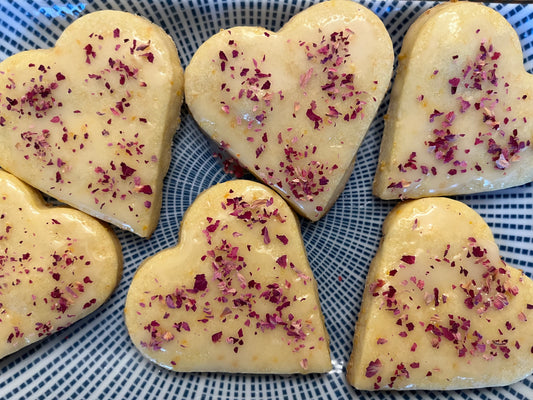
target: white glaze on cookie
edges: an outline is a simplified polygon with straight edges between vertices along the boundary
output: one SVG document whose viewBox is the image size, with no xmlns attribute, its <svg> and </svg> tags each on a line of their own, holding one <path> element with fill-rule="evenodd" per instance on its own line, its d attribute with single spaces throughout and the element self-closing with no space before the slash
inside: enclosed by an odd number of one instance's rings
<svg viewBox="0 0 533 400">
<path fill-rule="evenodd" d="M 96 310 L 106 301 L 120 280 L 122 269 L 122 256 L 120 244 L 114 233 L 99 221 L 77 210 L 64 207 L 49 207 L 43 201 L 40 193 L 4 171 L 0 171 L 0 291 L 0 358 L 23 348 L 67 327 Z"/>
<path fill-rule="evenodd" d="M 321 312 L 316 283 L 308 263 L 297 219 L 288 205 L 271 189 L 261 184 L 244 180 L 237 180 L 216 185 L 199 195 L 184 216 L 177 247 L 164 250 L 143 262 L 133 280 L 127 296 L 125 314 L 127 327 L 133 343 L 145 356 L 164 367 L 178 371 L 215 371 L 253 373 L 301 373 L 324 372 L 330 370 L 329 340 Z"/>
<path fill-rule="evenodd" d="M 392 72 L 393 53 L 391 40 L 381 20 L 368 9 L 352 1 L 334 0 L 315 5 L 294 16 L 280 31 L 274 32 L 256 27 L 236 27 L 221 31 L 209 39 L 198 49 L 186 70 L 186 102 L 193 116 L 201 128 L 252 173 L 279 192 L 300 214 L 312 220 L 320 219 L 336 201 L 352 172 L 357 152 L 389 84 Z"/>
<path fill-rule="evenodd" d="M 394 208 L 385 221 L 383 229 L 383 240 L 370 267 L 354 338 L 354 346 L 347 370 L 347 379 L 353 385 L 362 390 L 415 389 L 446 390 L 506 385 L 522 379 L 533 371 L 533 281 L 521 271 L 506 265 L 499 255 L 498 247 L 488 226 L 478 214 L 463 203 L 450 199 L 437 197 L 408 201 Z"/>
<path fill-rule="evenodd" d="M 183 96 L 183 72 L 173 40 L 160 28 L 141 17 L 119 11 L 100 11 L 83 16 L 67 27 L 53 48 L 21 52 L 0 63 L 0 166 L 44 192 L 85 212 L 143 236 L 149 236 L 157 226 L 161 205 L 162 181 L 169 167 L 171 142 L 179 121 L 179 114 Z"/>
<path fill-rule="evenodd" d="M 499 13 L 484 5 L 466 2 L 449 2 L 426 11 L 410 28 L 404 40 L 391 97 L 374 185 L 374 194 L 385 199 L 462 194 L 501 189 L 533 181 L 533 153 L 531 147 L 533 132 L 529 126 L 533 107 L 533 78 L 524 69 L 520 42 L 514 29 Z"/>
</svg>

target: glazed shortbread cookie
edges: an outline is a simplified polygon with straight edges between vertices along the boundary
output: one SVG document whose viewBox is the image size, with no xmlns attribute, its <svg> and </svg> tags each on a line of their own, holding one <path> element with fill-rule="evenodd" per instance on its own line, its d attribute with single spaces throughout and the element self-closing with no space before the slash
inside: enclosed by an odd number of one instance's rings
<svg viewBox="0 0 533 400">
<path fill-rule="evenodd" d="M 179 122 L 179 115 L 183 97 L 183 72 L 174 43 L 161 28 L 138 16 L 118 11 L 99 11 L 79 18 L 64 31 L 53 48 L 21 52 L 0 63 L 0 166 L 40 190 L 83 211 L 144 237 L 149 236 L 157 225 L 161 208 L 162 182 L 169 166 L 171 141 Z"/>
<path fill-rule="evenodd" d="M 39 192 L 4 171 L 0 171 L 0 245 L 2 250 L 0 257 L 0 358 L 5 356 L 65 328 L 96 310 L 106 301 L 120 280 L 122 269 L 122 254 L 120 245 L 114 233 L 97 220 L 79 211 L 70 208 L 50 207 L 45 204 Z"/>
<path fill-rule="evenodd" d="M 290 207 L 271 189 L 261 184 L 244 180 L 236 180 L 216 185 L 199 195 L 184 216 L 177 246 L 163 251 L 143 262 L 133 279 L 126 299 L 125 320 L 132 341 L 142 354 L 159 365 L 178 371 L 217 371 L 251 373 L 303 373 L 324 372 L 330 370 L 329 340 L 320 307 L 316 282 L 310 269 L 297 220 Z"/>
<path fill-rule="evenodd" d="M 525 71 L 519 38 L 513 28 L 498 12 L 484 5 L 470 2 L 446 2 L 427 11 L 419 17 L 406 34 L 399 58 L 399 65 L 393 87 L 374 184 L 374 193 L 384 199 L 463 194 L 500 189 L 520 185 L 533 180 L 533 154 L 532 147 L 533 131 L 529 125 L 533 116 L 533 78 Z"/>
<path fill-rule="evenodd" d="M 364 6 L 352 1 L 332 0 L 315 5 L 294 16 L 280 31 L 274 32 L 257 27 L 236 27 L 221 31 L 206 41 L 196 52 L 186 70 L 185 96 L 188 107 L 201 128 L 215 141 L 262 181 L 275 189 L 302 215 L 312 220 L 318 220 L 328 211 L 342 191 L 353 169 L 357 151 L 366 132 L 390 83 L 394 55 L 390 37 L 381 20 Z"/>
<path fill-rule="evenodd" d="M 521 271 L 505 264 L 500 257 L 498 248 L 489 227 L 475 211 L 459 201 L 438 197 L 408 201 L 394 208 L 385 221 L 383 229 L 384 237 L 369 270 L 360 314 L 356 327 L 353 350 L 347 369 L 347 380 L 355 387 L 363 390 L 412 389 L 446 390 L 505 385 L 518 381 L 533 372 L 533 281 Z"/>
</svg>

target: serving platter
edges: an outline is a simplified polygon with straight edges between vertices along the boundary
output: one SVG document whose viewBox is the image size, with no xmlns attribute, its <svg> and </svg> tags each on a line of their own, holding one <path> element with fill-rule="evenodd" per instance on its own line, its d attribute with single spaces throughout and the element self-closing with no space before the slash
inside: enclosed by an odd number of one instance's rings
<svg viewBox="0 0 533 400">
<path fill-rule="evenodd" d="M 301 229 L 309 260 L 319 286 L 321 302 L 331 340 L 332 369 L 330 373 L 291 376 L 211 373 L 178 373 L 166 370 L 145 359 L 131 343 L 124 323 L 123 308 L 127 292 L 136 269 L 145 258 L 176 244 L 183 214 L 199 193 L 215 184 L 236 177 L 226 173 L 214 147 L 199 129 L 186 108 L 182 110 L 181 125 L 173 140 L 171 166 L 165 181 L 162 213 L 156 232 L 148 239 L 140 238 L 131 233 L 115 229 L 123 247 L 124 271 L 121 282 L 107 303 L 91 315 L 66 329 L 0 360 L 0 399 L 42 398 L 67 399 L 164 399 L 351 399 L 355 398 L 400 399 L 526 399 L 533 398 L 533 376 L 506 387 L 459 391 L 359 392 L 345 382 L 345 369 L 351 350 L 354 326 L 360 306 L 368 266 L 379 245 L 382 222 L 396 202 L 379 200 L 371 194 L 371 186 L 376 166 L 388 99 L 387 95 L 358 153 L 357 163 L 344 191 L 330 212 L 317 223 L 301 219 Z M 141 15 L 164 28 L 177 45 L 184 68 L 200 44 L 221 29 L 240 25 L 259 26 L 276 31 L 295 14 L 316 2 L 299 0 L 254 1 L 178 0 L 109 0 L 87 1 L 1 0 L 0 5 L 0 60 L 22 50 L 52 47 L 64 28 L 80 16 L 95 10 L 110 9 L 122 10 Z M 490 224 L 504 261 L 533 277 L 533 187 L 532 183 L 512 189 L 455 197 L 474 208 Z M 382 19 L 392 38 L 396 56 L 400 49 L 404 34 L 417 16 L 438 3 L 421 1 L 361 1 Z M 526 70 L 533 72 L 533 4 L 490 4 L 517 29 L 523 47 Z"/>
</svg>

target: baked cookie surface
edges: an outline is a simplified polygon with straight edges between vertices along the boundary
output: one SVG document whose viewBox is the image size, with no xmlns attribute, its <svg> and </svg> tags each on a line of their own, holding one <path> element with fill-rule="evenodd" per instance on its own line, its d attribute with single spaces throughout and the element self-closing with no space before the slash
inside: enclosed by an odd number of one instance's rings
<svg viewBox="0 0 533 400">
<path fill-rule="evenodd" d="M 330 371 L 329 339 L 324 323 L 317 291 L 317 285 L 308 262 L 297 219 L 288 205 L 271 189 L 261 184 L 245 180 L 236 180 L 219 184 L 201 193 L 184 215 L 177 246 L 160 252 L 142 263 L 129 288 L 125 309 L 125 320 L 132 341 L 142 354 L 158 364 L 177 371 L 196 371 L 258 373 L 304 373 Z"/>
<path fill-rule="evenodd" d="M 0 166 L 41 191 L 80 210 L 144 237 L 150 236 L 157 225 L 161 208 L 162 182 L 170 163 L 171 140 L 179 123 L 179 115 L 183 97 L 183 72 L 174 42 L 163 30 L 146 19 L 127 12 L 106 10 L 88 14 L 76 20 L 64 30 L 53 48 L 24 51 L 10 57 L 0 63 Z"/>
<path fill-rule="evenodd" d="M 122 272 L 122 258 L 121 245 L 113 232 L 99 221 L 77 210 L 65 207 L 50 207 L 43 200 L 40 193 L 6 172 L 0 170 L 0 290 L 0 359 L 67 327 L 96 310 L 107 300 L 119 282 Z"/>
<path fill-rule="evenodd" d="M 530 126 L 533 106 L 533 78 L 525 69 L 520 41 L 513 27 L 497 11 L 481 4 L 466 2 L 448 2 L 429 9 L 413 23 L 404 39 L 392 91 L 374 183 L 374 194 L 384 199 L 455 195 L 488 191 L 518 186 L 533 181 L 533 131 Z"/>
<path fill-rule="evenodd" d="M 189 110 L 202 130 L 258 178 L 278 191 L 298 213 L 312 220 L 318 220 L 327 213 L 342 191 L 353 170 L 357 151 L 389 86 L 394 56 L 390 37 L 381 20 L 369 9 L 353 1 L 333 0 L 314 5 L 294 16 L 277 33 L 258 27 L 236 27 L 224 30 L 211 37 L 199 47 L 186 69 L 185 97 Z"/>
<path fill-rule="evenodd" d="M 347 370 L 347 380 L 355 387 L 362 390 L 415 389 L 438 390 L 460 389 L 507 385 L 522 379 L 533 371 L 533 338 L 531 332 L 533 321 L 533 281 L 521 271 L 506 264 L 501 258 L 490 228 L 475 211 L 459 201 L 436 197 L 407 201 L 394 208 L 385 221 L 383 228 L 383 239 L 369 269 L 361 309 L 355 331 L 353 348 Z"/>
</svg>

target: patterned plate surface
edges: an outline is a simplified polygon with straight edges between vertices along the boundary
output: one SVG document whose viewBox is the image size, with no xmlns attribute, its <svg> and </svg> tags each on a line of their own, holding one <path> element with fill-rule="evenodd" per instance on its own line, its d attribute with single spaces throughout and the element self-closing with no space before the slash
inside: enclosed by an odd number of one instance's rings
<svg viewBox="0 0 533 400">
<path fill-rule="evenodd" d="M 474 399 L 533 398 L 533 376 L 509 387 L 451 392 L 394 392 L 372 393 L 357 392 L 346 383 L 344 374 L 351 347 L 354 325 L 360 305 L 367 269 L 379 243 L 382 222 L 395 203 L 378 200 L 371 195 L 371 184 L 376 166 L 384 115 L 388 101 L 387 96 L 359 151 L 358 161 L 344 192 L 328 215 L 316 224 L 302 220 L 302 231 L 310 262 L 319 284 L 321 300 L 331 341 L 333 370 L 328 374 L 306 376 L 248 375 L 213 373 L 175 373 L 159 368 L 140 355 L 129 339 L 123 319 L 123 307 L 128 288 L 137 267 L 144 258 L 175 244 L 182 215 L 199 193 L 214 184 L 232 178 L 224 173 L 220 163 L 213 156 L 213 148 L 199 130 L 187 110 L 183 110 L 181 127 L 174 139 L 172 162 L 165 184 L 162 216 L 155 234 L 148 240 L 117 230 L 124 249 L 125 265 L 123 278 L 109 302 L 91 315 L 67 329 L 0 361 L 0 399 L 32 398 L 83 399 L 109 398 L 130 399 L 166 398 L 187 399 L 306 399 L 401 398 Z M 119 9 L 143 15 L 164 28 L 176 41 L 184 67 L 200 44 L 220 29 L 240 25 L 259 25 L 276 31 L 293 15 L 311 5 L 313 1 L 291 0 L 262 1 L 170 0 L 100 0 L 96 1 L 30 0 L 1 0 L 0 5 L 0 60 L 19 51 L 53 46 L 63 29 L 80 15 L 99 9 Z M 504 258 L 511 265 L 524 269 L 529 276 L 533 276 L 533 184 L 512 189 L 460 198 L 479 212 L 491 226 Z M 432 2 L 376 1 L 362 0 L 364 4 L 381 17 L 391 35 L 397 55 L 406 30 L 421 12 L 436 4 Z M 492 4 L 517 30 L 523 45 L 526 68 L 531 72 L 533 68 L 533 6 L 517 4 Z"/>
</svg>

